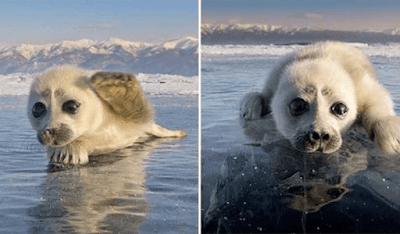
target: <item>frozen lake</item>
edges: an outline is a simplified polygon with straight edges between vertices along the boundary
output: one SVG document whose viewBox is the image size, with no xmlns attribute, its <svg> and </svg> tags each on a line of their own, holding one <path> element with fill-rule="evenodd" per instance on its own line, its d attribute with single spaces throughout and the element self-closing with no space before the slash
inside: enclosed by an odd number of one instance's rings
<svg viewBox="0 0 400 234">
<path fill-rule="evenodd" d="M 38 142 L 26 116 L 26 95 L 20 96 L 0 96 L 0 233 L 150 233 L 196 233 L 198 229 L 198 111 L 197 96 L 149 96 L 155 107 L 158 124 L 173 129 L 185 129 L 189 135 L 183 140 L 159 140 L 121 150 L 104 156 L 91 157 L 88 165 L 65 168 L 53 168 L 49 167 L 45 152 Z"/>
<path fill-rule="evenodd" d="M 204 215 L 210 203 L 211 191 L 216 184 L 225 158 L 225 165 L 235 165 L 234 161 L 242 160 L 242 165 L 238 161 L 236 165 L 240 173 L 246 168 L 249 158 L 254 156 L 256 163 L 260 163 L 266 155 L 263 148 L 245 145 L 249 142 L 242 133 L 239 124 L 239 102 L 246 93 L 253 91 L 261 91 L 265 81 L 272 69 L 279 61 L 283 55 L 302 46 L 298 45 L 202 45 L 202 52 L 202 171 L 201 212 L 204 225 Z M 400 230 L 399 220 L 400 216 L 400 157 L 385 159 L 377 157 L 376 161 L 368 161 L 365 168 L 354 170 L 354 174 L 351 173 L 345 186 L 348 191 L 341 199 L 323 207 L 315 213 L 309 213 L 305 215 L 301 212 L 289 209 L 276 210 L 271 213 L 264 213 L 265 217 L 259 217 L 267 227 L 256 226 L 257 218 L 252 216 L 251 209 L 247 208 L 248 214 L 244 214 L 246 207 L 234 214 L 234 209 L 226 210 L 226 214 L 220 214 L 221 219 L 230 225 L 229 220 L 237 218 L 237 222 L 231 226 L 231 232 L 239 231 L 268 232 L 355 232 L 382 231 L 391 232 Z M 390 92 L 394 99 L 396 112 L 400 115 L 400 55 L 399 44 L 375 44 L 371 45 L 359 44 L 358 46 L 369 56 L 376 68 L 379 80 Z M 253 197 L 248 199 L 247 204 L 260 205 L 271 197 L 266 194 L 257 194 L 262 197 L 260 201 Z M 242 197 L 238 200 L 231 200 L 231 202 L 245 202 L 235 205 L 244 207 L 246 203 L 246 197 Z M 240 186 L 252 186 L 250 185 L 232 184 L 233 190 L 240 191 Z M 212 232 L 216 231 L 216 226 L 209 225 L 204 231 Z M 257 183 L 265 183 L 264 188 L 272 186 L 267 179 Z M 233 173 L 234 169 L 224 167 L 224 173 Z M 226 189 L 225 179 L 219 182 Z M 229 228 L 224 227 L 221 231 L 228 232 Z M 267 219 L 273 220 L 269 225 Z"/>
</svg>

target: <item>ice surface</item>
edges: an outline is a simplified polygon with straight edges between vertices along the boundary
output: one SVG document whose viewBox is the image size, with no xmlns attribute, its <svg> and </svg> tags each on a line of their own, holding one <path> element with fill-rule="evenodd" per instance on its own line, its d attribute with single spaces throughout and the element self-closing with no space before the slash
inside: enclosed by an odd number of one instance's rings
<svg viewBox="0 0 400 234">
<path fill-rule="evenodd" d="M 91 157 L 91 163 L 82 167 L 50 167 L 45 155 L 46 151 L 36 139 L 36 133 L 30 125 L 26 113 L 27 96 L 0 96 L 0 158 L 1 162 L 0 167 L 0 233 L 134 233 L 153 234 L 162 229 L 162 233 L 196 233 L 198 224 L 197 172 L 198 158 L 197 97 L 163 96 L 155 96 L 149 97 L 154 106 L 158 124 L 171 129 L 185 129 L 189 135 L 184 139 L 165 141 L 165 139 L 159 139 L 105 155 Z"/>
<path fill-rule="evenodd" d="M 201 99 L 202 109 L 202 193 L 202 212 L 203 222 L 206 210 L 209 206 L 212 191 L 217 183 L 222 172 L 229 171 L 223 167 L 225 159 L 239 160 L 241 155 L 258 155 L 262 160 L 266 153 L 257 151 L 258 147 L 247 145 L 248 141 L 241 132 L 239 121 L 239 107 L 240 99 L 248 92 L 256 92 L 261 91 L 268 75 L 284 55 L 304 46 L 299 44 L 284 45 L 279 42 L 275 44 L 246 45 L 242 44 L 224 44 L 202 45 L 202 88 Z M 351 178 L 346 186 L 352 189 L 342 200 L 323 207 L 320 213 L 307 214 L 305 225 L 308 232 L 334 232 L 335 228 L 358 226 L 358 232 L 375 230 L 381 232 L 398 228 L 399 206 L 400 162 L 398 158 L 389 159 L 382 157 L 369 162 L 368 169 Z M 400 115 L 400 86 L 398 76 L 400 72 L 400 43 L 368 43 L 358 42 L 352 44 L 358 47 L 369 56 L 376 69 L 377 77 L 392 95 L 396 113 Z M 294 226 L 299 229 L 283 230 L 289 232 L 302 231 L 302 213 L 288 210 L 276 209 L 276 214 L 281 215 L 280 219 L 273 219 L 272 225 L 290 228 Z M 237 207 L 244 207 L 244 213 L 233 209 L 243 221 L 239 223 L 244 228 L 254 224 L 244 221 L 248 218 L 240 215 L 255 214 L 249 211 L 250 202 L 254 202 L 260 207 L 262 202 L 270 202 L 266 197 L 259 199 L 253 197 L 244 205 L 237 201 Z M 247 187 L 231 183 L 237 191 L 244 191 Z M 332 226 L 321 226 L 321 219 L 327 224 Z M 276 215 L 273 211 L 265 215 Z M 261 221 L 268 224 L 268 218 Z M 340 223 L 345 224 L 340 226 L 331 223 Z M 261 216 L 253 215 L 253 220 Z M 217 229 L 208 229 L 211 233 Z M 238 178 L 243 174 L 237 173 Z M 263 192 L 256 195 L 263 196 Z M 255 228 L 260 226 L 251 226 Z"/>
<path fill-rule="evenodd" d="M 30 86 L 33 81 L 35 74 L 17 73 L 12 73 L 14 74 L 6 75 L 0 75 L 0 84 L 1 82 L 0 91 L 0 95 L 25 95 L 29 94 L 29 92 Z"/>
<path fill-rule="evenodd" d="M 199 95 L 198 88 L 198 76 L 188 77 L 176 75 L 152 74 L 145 74 L 141 73 L 138 75 L 141 84 L 146 94 L 155 95 Z"/>
<path fill-rule="evenodd" d="M 278 57 L 283 56 L 289 53 L 293 52 L 298 49 L 304 47 L 304 45 L 295 44 L 291 45 L 276 45 L 270 44 L 272 45 L 202 45 L 202 59 L 207 60 L 212 59 L 218 57 L 223 57 L 231 59 L 244 59 L 246 56 L 250 58 L 256 56 L 261 56 Z M 369 57 L 375 56 L 391 58 L 400 57 L 400 43 L 378 44 L 354 43 L 347 43 L 358 48 L 362 50 Z"/>
</svg>

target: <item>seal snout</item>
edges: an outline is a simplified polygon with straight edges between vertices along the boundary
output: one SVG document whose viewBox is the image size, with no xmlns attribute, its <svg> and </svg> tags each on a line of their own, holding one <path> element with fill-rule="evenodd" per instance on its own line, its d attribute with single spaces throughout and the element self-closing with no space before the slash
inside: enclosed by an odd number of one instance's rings
<svg viewBox="0 0 400 234">
<path fill-rule="evenodd" d="M 322 152 L 325 147 L 328 143 L 331 138 L 329 133 L 322 131 L 323 132 L 315 131 L 311 131 L 308 135 L 308 139 L 309 143 L 317 148 L 316 151 L 320 151 Z"/>
<path fill-rule="evenodd" d="M 52 128 L 46 128 L 43 130 L 38 132 L 37 137 L 39 142 L 45 146 L 64 145 L 71 141 L 72 135 L 73 137 L 73 131 L 66 125 L 61 123 L 60 127 Z"/>
</svg>

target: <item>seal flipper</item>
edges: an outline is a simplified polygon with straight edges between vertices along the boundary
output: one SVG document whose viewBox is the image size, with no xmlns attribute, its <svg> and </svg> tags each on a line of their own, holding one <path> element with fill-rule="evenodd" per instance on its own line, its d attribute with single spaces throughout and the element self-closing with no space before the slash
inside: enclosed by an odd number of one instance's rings
<svg viewBox="0 0 400 234">
<path fill-rule="evenodd" d="M 170 130 L 163 127 L 159 125 L 154 123 L 152 127 L 148 132 L 146 133 L 157 137 L 166 138 L 168 137 L 173 138 L 182 138 L 186 136 L 188 136 L 187 135 L 186 131 L 182 130 Z"/>
<path fill-rule="evenodd" d="M 151 121 L 153 118 L 153 112 L 151 106 L 145 96 L 139 82 L 133 74 L 112 72 L 97 72 L 91 77 L 90 81 L 98 96 L 118 115 L 129 120 L 134 120 L 140 123 L 145 123 Z"/>
</svg>

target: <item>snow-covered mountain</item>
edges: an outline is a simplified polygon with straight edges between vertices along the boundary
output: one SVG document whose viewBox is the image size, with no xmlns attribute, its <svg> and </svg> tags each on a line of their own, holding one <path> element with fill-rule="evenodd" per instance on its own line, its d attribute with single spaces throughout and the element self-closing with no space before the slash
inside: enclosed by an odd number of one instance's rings
<svg viewBox="0 0 400 234">
<path fill-rule="evenodd" d="M 167 74 L 189 76 L 195 76 L 198 72 L 198 40 L 195 38 L 187 37 L 180 39 L 156 44 L 148 43 L 126 41 L 119 39 L 114 39 L 99 41 L 85 39 L 77 41 L 64 41 L 54 44 L 40 45 L 24 44 L 17 46 L 5 47 L 0 49 L 0 74 L 4 75 L 14 73 L 37 73 L 56 65 L 76 65 L 83 68 L 94 70 L 125 71 L 125 72 L 159 74 Z"/>
<path fill-rule="evenodd" d="M 400 29 L 396 29 L 377 31 L 366 30 L 362 31 L 344 31 L 320 29 L 305 27 L 298 27 L 280 26 L 261 24 L 203 24 L 201 28 L 202 44 L 208 45 L 221 44 L 256 44 L 261 45 L 276 44 L 305 44 L 327 40 L 336 40 L 355 43 L 379 43 L 400 42 Z"/>
</svg>

